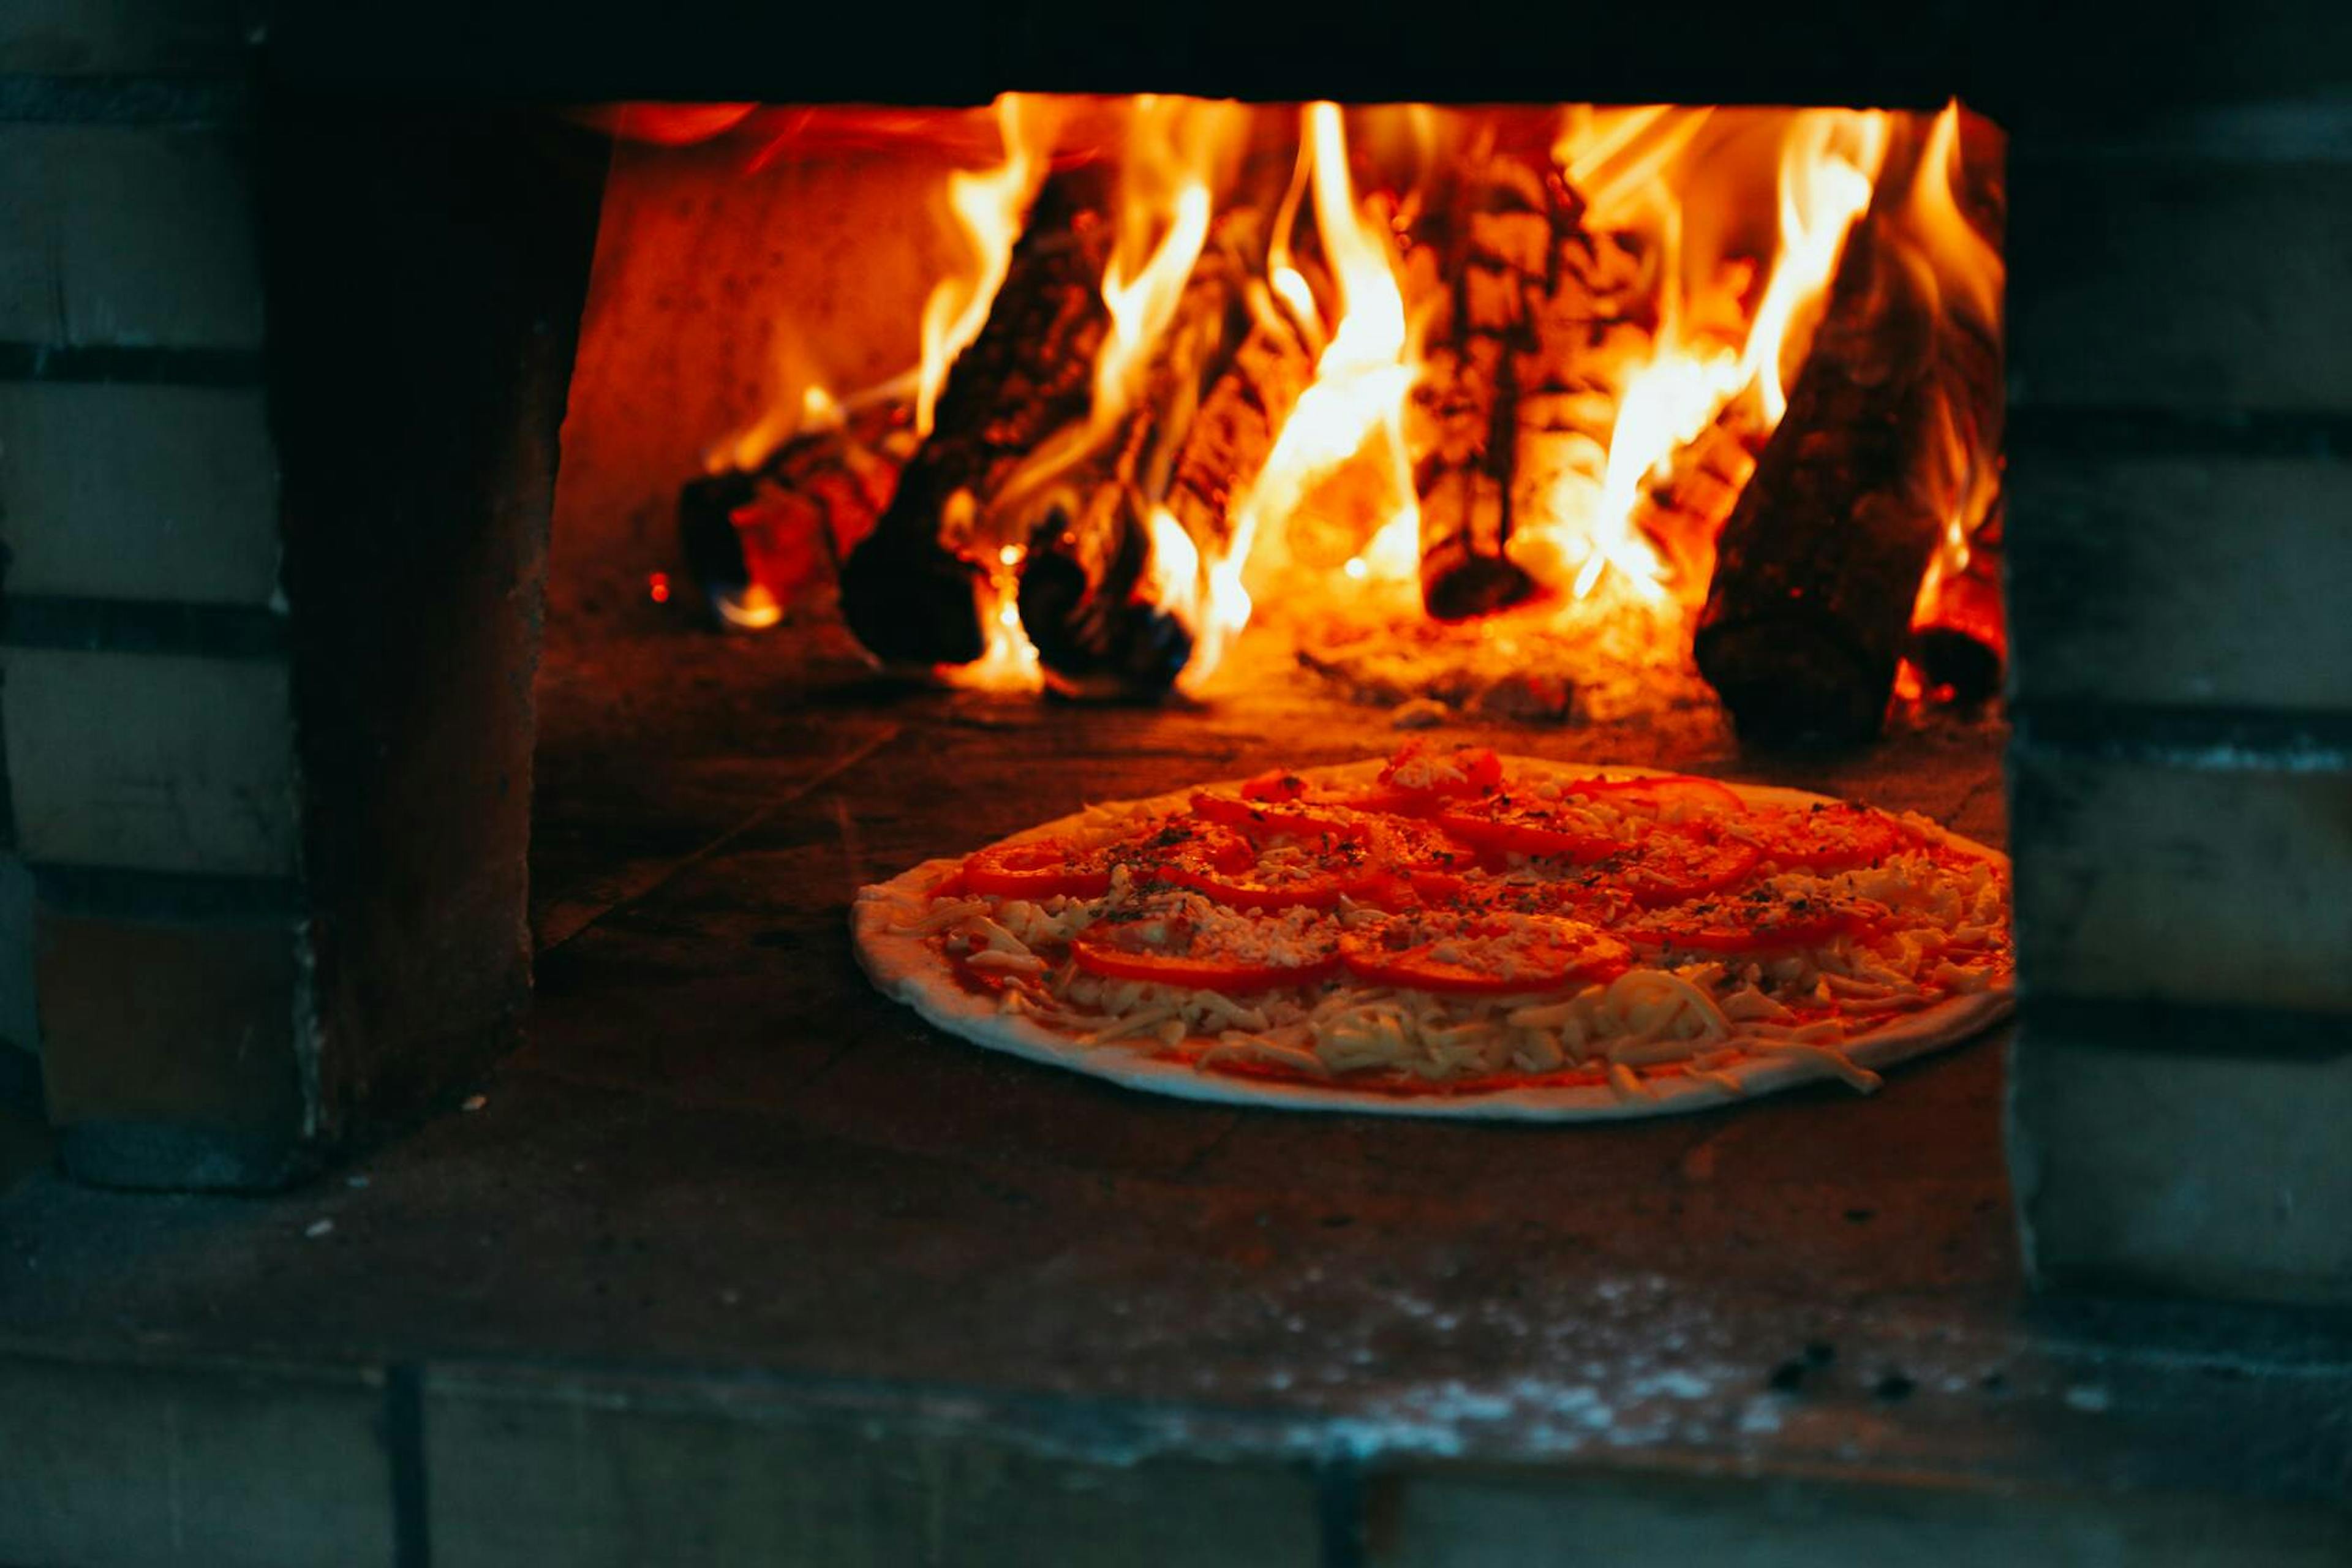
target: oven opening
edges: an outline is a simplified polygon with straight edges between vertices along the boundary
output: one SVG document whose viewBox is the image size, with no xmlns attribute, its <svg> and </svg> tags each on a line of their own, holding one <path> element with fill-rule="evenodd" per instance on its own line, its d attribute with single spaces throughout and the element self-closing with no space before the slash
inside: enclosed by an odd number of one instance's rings
<svg viewBox="0 0 2352 1568">
<path fill-rule="evenodd" d="M 1677 108 L 1245 105 L 1186 99 L 1008 95 L 971 111 L 632 105 L 603 111 L 617 136 L 558 500 L 557 571 L 571 558 L 680 626 L 836 643 L 895 677 L 1000 693 L 1213 705 L 1280 686 L 1362 703 L 1365 728 L 1496 721 L 1589 739 L 1594 725 L 1726 715 L 1751 742 L 1848 742 L 1981 708 L 2000 687 L 2002 136 L 1956 102 L 1940 113 Z"/>
</svg>

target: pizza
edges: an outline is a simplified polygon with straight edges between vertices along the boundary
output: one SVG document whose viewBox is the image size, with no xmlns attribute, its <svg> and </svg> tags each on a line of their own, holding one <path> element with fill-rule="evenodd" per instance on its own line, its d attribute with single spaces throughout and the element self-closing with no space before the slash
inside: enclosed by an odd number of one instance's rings
<svg viewBox="0 0 2352 1568">
<path fill-rule="evenodd" d="M 1788 789 L 1728 784 L 1703 777 L 1410 746 L 1393 757 L 1260 776 L 1089 809 L 950 860 L 932 860 L 859 893 L 852 916 L 859 961 L 878 987 L 966 1040 L 1146 1089 L 1214 1101 L 1406 1114 L 1563 1121 L 1688 1111 L 1822 1078 L 1873 1090 L 1882 1067 L 1966 1039 L 2008 1012 L 2014 991 L 2007 858 L 1927 820 Z"/>
</svg>

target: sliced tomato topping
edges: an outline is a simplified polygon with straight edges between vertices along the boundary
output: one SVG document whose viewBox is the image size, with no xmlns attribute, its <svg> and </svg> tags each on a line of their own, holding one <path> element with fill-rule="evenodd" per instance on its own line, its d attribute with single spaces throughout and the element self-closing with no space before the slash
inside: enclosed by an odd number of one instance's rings
<svg viewBox="0 0 2352 1568">
<path fill-rule="evenodd" d="M 1561 785 L 1566 792 L 1592 797 L 1608 798 L 1654 808 L 1675 802 L 1685 802 L 1719 812 L 1738 813 L 1747 810 L 1746 804 L 1734 790 L 1717 781 L 1696 775 L 1660 774 L 1653 775 L 1574 780 Z"/>
<path fill-rule="evenodd" d="M 1108 977 L 1140 980 L 1181 987 L 1237 994 L 1321 980 L 1336 971 L 1340 961 L 1335 952 L 1309 963 L 1294 965 L 1255 963 L 1132 949 L 1081 939 L 1072 943 L 1072 954 L 1079 969 Z"/>
<path fill-rule="evenodd" d="M 1095 898 L 1108 890 L 1111 861 L 1101 850 L 1083 850 L 1062 838 L 1050 837 L 988 847 L 967 858 L 961 875 L 963 887 L 973 893 L 1033 900 L 1060 896 Z"/>
<path fill-rule="evenodd" d="M 1433 819 L 1439 827 L 1466 843 L 1495 852 L 1564 858 L 1581 863 L 1602 859 L 1626 847 L 1626 842 L 1590 821 L 1583 814 L 1539 799 L 1501 796 L 1438 812 Z"/>
<path fill-rule="evenodd" d="M 1874 864 L 1916 844 L 1916 837 L 1895 818 L 1872 808 L 1840 802 L 1752 818 L 1763 857 L 1787 868 L 1828 870 Z"/>
<path fill-rule="evenodd" d="M 1503 994 L 1548 991 L 1613 977 L 1626 969 L 1631 954 L 1626 943 L 1586 922 L 1560 916 L 1496 911 L 1423 910 L 1391 915 L 1349 931 L 1340 942 L 1346 966 L 1360 978 L 1376 984 L 1449 993 Z"/>
<path fill-rule="evenodd" d="M 1397 879 L 1418 871 L 1466 868 L 1475 861 L 1472 851 L 1434 826 L 1411 820 L 1355 816 L 1335 818 L 1318 814 L 1289 821 L 1276 809 L 1255 825 L 1263 841 L 1238 862 L 1196 863 L 1170 870 L 1169 879 L 1231 907 L 1268 910 L 1332 907 L 1344 896 L 1381 902 L 1394 896 L 1388 886 Z"/>
<path fill-rule="evenodd" d="M 1400 749 L 1378 774 L 1378 784 L 1403 797 L 1444 797 L 1475 795 L 1500 786 L 1505 768 L 1498 755 L 1488 748 L 1458 748 L 1449 752 L 1439 752 L 1416 741 Z"/>
<path fill-rule="evenodd" d="M 1255 854 L 1242 836 L 1218 825 L 1172 818 L 1150 825 L 1126 839 L 1083 848 L 1060 837 L 990 847 L 969 857 L 954 879 L 962 890 L 986 895 L 1036 900 L 1055 897 L 1097 898 L 1109 889 L 1114 867 L 1126 864 L 1148 878 L 1195 868 L 1232 868 L 1249 865 Z"/>
<path fill-rule="evenodd" d="M 1247 799 L 1197 791 L 1191 799 L 1194 815 L 1208 821 L 1233 827 L 1255 838 L 1284 837 L 1303 840 L 1339 840 L 1361 834 L 1361 817 L 1342 805 L 1320 807 Z"/>
<path fill-rule="evenodd" d="M 1615 868 L 1614 883 L 1641 906 L 1653 908 L 1677 903 L 1736 885 L 1748 876 L 1761 860 L 1762 853 L 1755 845 L 1696 826 L 1666 825 L 1654 828 L 1630 847 Z"/>
<path fill-rule="evenodd" d="M 1160 902 L 1114 921 L 1099 921 L 1072 942 L 1071 954 L 1080 969 L 1104 975 L 1228 993 L 1315 982 L 1335 972 L 1339 963 L 1336 926 L 1325 917 L 1296 910 L 1273 920 L 1205 909 L 1195 900 Z"/>
<path fill-rule="evenodd" d="M 1309 793 L 1309 785 L 1305 779 L 1294 773 L 1277 769 L 1254 776 L 1240 786 L 1239 795 L 1244 801 L 1286 803 L 1299 801 Z"/>
</svg>

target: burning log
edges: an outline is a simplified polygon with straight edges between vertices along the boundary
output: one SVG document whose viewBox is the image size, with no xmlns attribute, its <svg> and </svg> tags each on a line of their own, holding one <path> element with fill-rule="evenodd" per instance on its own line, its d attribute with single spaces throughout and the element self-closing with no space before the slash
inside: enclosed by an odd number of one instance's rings
<svg viewBox="0 0 2352 1568">
<path fill-rule="evenodd" d="M 1881 728 L 1923 574 L 1969 482 L 1968 468 L 1996 449 L 2003 408 L 1999 326 L 1942 312 L 1927 262 L 1903 236 L 1890 205 L 1872 207 L 1849 237 L 1811 353 L 1791 392 L 1789 405 L 1717 544 L 1717 563 L 1696 637 L 1696 659 L 1746 736 L 1765 741 L 1864 739 Z"/>
<path fill-rule="evenodd" d="M 756 468 L 726 470 L 691 482 L 682 489 L 677 508 L 680 545 L 688 568 L 720 630 L 761 630 L 776 624 L 796 595 L 826 574 L 837 574 L 844 561 L 874 529 L 891 500 L 914 445 L 908 406 L 891 401 L 861 409 L 838 425 L 790 438 Z"/>
<path fill-rule="evenodd" d="M 1256 321 L 1207 395 L 1181 445 L 1167 503 L 1189 536 L 1220 557 L 1231 553 L 1238 521 L 1237 508 L 1264 469 L 1282 427 L 1314 376 L 1314 356 L 1295 326 L 1270 310 Z"/>
<path fill-rule="evenodd" d="M 1200 631 L 1199 562 L 1203 551 L 1222 555 L 1232 541 L 1234 488 L 1254 475 L 1272 440 L 1265 411 L 1249 402 L 1282 393 L 1254 379 L 1286 363 L 1264 349 L 1246 365 L 1241 353 L 1253 345 L 1246 289 L 1256 224 L 1249 215 L 1233 215 L 1221 223 L 1187 281 L 1170 323 L 1154 344 L 1132 407 L 1083 458 L 1048 472 L 1034 495 L 1021 496 L 1022 478 L 1012 480 L 1001 505 L 1027 541 L 1017 601 L 1023 626 L 1055 686 L 1075 694 L 1154 696 L 1165 691 L 1188 663 Z"/>
<path fill-rule="evenodd" d="M 1530 316 L 1545 294 L 1555 230 L 1555 190 L 1533 163 L 1496 155 L 1484 161 L 1462 187 L 1445 274 L 1454 280 L 1450 297 L 1433 321 L 1424 376 L 1414 393 L 1416 485 L 1421 518 L 1421 582 L 1425 607 L 1437 619 L 1463 619 L 1504 608 L 1530 595 L 1536 583 L 1507 552 L 1512 529 L 1511 479 L 1517 425 L 1517 391 L 1511 361 L 1530 344 Z"/>
<path fill-rule="evenodd" d="M 1648 352 L 1654 331 L 1642 257 L 1618 235 L 1589 232 L 1569 218 L 1578 208 L 1557 197 L 1551 289 L 1539 299 L 1531 319 L 1531 343 L 1513 363 L 1517 392 L 1516 448 L 1511 485 L 1512 558 L 1542 584 L 1566 583 L 1576 563 L 1557 558 L 1562 538 L 1583 539 L 1602 503 L 1609 448 L 1625 384 L 1633 367 Z"/>
<path fill-rule="evenodd" d="M 869 652 L 887 661 L 929 665 L 970 663 L 986 649 L 978 595 L 993 546 L 973 532 L 997 490 L 1043 439 L 1087 417 L 1095 360 L 1108 321 L 1098 287 L 1111 240 L 1079 175 L 1050 178 L 1037 198 L 983 327 L 950 372 L 936 409 L 934 427 L 915 454 L 874 531 L 850 557 L 842 572 L 842 610 L 848 626 Z"/>
<path fill-rule="evenodd" d="M 1964 705 L 1985 701 L 1999 692 L 2006 655 L 2005 618 L 2000 584 L 2003 516 L 1998 501 L 1985 521 L 1969 539 L 1967 565 L 1940 577 L 1924 595 L 1910 629 L 1908 657 L 1920 671 L 1924 686 L 1945 700 Z"/>
</svg>

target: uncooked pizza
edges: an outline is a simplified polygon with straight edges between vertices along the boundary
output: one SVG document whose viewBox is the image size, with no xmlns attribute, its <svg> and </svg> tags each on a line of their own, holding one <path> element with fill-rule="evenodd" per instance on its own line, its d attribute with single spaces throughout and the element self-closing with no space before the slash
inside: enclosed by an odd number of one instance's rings
<svg viewBox="0 0 2352 1568">
<path fill-rule="evenodd" d="M 1968 1038 L 2009 1010 L 2014 972 L 2006 858 L 1926 820 L 1795 791 L 1462 751 L 1410 748 L 1389 760 L 1288 771 L 1087 811 L 861 890 L 853 918 L 859 958 L 877 984 L 942 1028 L 982 1045 L 1162 1093 L 1240 1103 L 1428 1115 L 1574 1121 L 1694 1110 L 1821 1078 L 1874 1089 L 1882 1067 Z"/>
</svg>

